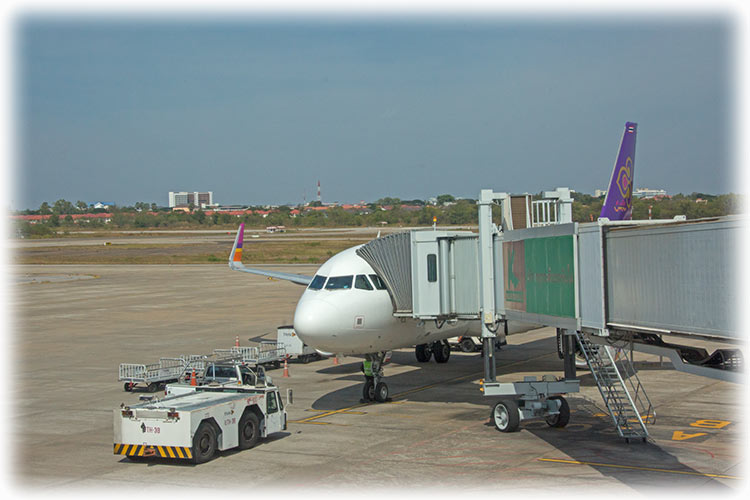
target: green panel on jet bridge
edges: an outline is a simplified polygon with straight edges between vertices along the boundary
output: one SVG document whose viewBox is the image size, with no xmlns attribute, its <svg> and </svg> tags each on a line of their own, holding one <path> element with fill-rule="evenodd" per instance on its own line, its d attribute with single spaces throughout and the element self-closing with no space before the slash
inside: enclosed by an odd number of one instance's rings
<svg viewBox="0 0 750 500">
<path fill-rule="evenodd" d="M 526 286 L 526 312 L 559 317 L 575 317 L 574 253 L 573 248 L 573 235 L 538 238 L 529 238 L 524 241 L 525 278 Z"/>
</svg>

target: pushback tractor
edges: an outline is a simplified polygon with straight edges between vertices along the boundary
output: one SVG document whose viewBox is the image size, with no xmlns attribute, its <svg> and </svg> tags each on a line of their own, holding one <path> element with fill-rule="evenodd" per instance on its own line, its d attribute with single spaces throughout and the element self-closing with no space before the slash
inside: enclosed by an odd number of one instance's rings
<svg viewBox="0 0 750 500">
<path fill-rule="evenodd" d="M 172 395 L 160 400 L 153 399 L 139 404 L 127 406 L 123 405 L 114 411 L 114 454 L 126 456 L 133 460 L 145 460 L 151 458 L 173 459 L 189 461 L 198 464 L 210 460 L 217 452 L 234 448 L 249 449 L 256 445 L 260 439 L 287 429 L 287 415 L 278 387 L 269 384 L 250 385 L 233 383 L 194 386 L 179 384 L 167 388 Z"/>
</svg>

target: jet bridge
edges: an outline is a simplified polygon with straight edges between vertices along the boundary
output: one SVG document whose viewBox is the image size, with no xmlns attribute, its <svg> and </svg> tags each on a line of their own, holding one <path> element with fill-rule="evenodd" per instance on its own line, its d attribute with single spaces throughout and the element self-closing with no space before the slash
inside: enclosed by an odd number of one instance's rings
<svg viewBox="0 0 750 500">
<path fill-rule="evenodd" d="M 605 219 L 592 223 L 559 223 L 504 231 L 493 225 L 481 225 L 479 234 L 466 231 L 418 230 L 390 235 L 364 245 L 356 252 L 370 263 L 386 284 L 391 295 L 395 316 L 427 320 L 465 319 L 480 320 L 492 330 L 500 321 L 513 320 L 579 331 L 605 337 L 616 331 L 695 336 L 718 340 L 740 341 L 741 337 L 736 320 L 738 301 L 736 290 L 736 252 L 742 227 L 740 217 L 721 217 L 701 220 L 609 221 Z"/>
<path fill-rule="evenodd" d="M 476 320 L 482 323 L 482 336 L 486 345 L 484 395 L 521 396 L 519 411 L 522 415 L 559 415 L 562 405 L 550 403 L 549 391 L 571 392 L 578 391 L 573 353 L 583 351 L 619 433 L 626 439 L 649 436 L 644 424 L 654 419 L 651 404 L 638 404 L 639 393 L 645 395 L 631 366 L 620 373 L 612 352 L 626 344 L 630 349 L 669 356 L 677 370 L 738 382 L 743 357 L 737 349 L 720 349 L 710 355 L 704 350 L 663 342 L 663 334 L 738 343 L 742 340 L 736 320 L 739 305 L 735 277 L 742 218 L 724 217 L 697 220 L 611 221 L 604 219 L 590 223 L 572 223 L 569 190 L 559 188 L 533 203 L 529 195 L 515 196 L 483 189 L 479 201 L 479 232 L 431 230 L 414 230 L 377 239 L 356 250 L 384 280 L 392 299 L 395 316 L 440 322 L 451 319 Z M 550 381 L 518 383 L 512 393 L 503 392 L 511 385 L 496 383 L 494 357 L 490 348 L 495 337 L 504 335 L 501 326 L 508 320 L 557 327 L 565 357 L 565 391 Z M 610 403 L 620 399 L 629 401 L 633 413 L 641 415 L 640 430 L 631 428 L 623 406 Z M 502 217 L 499 226 L 492 222 L 492 205 L 500 204 Z M 629 382 L 638 388 L 632 398 L 627 388 Z"/>
</svg>

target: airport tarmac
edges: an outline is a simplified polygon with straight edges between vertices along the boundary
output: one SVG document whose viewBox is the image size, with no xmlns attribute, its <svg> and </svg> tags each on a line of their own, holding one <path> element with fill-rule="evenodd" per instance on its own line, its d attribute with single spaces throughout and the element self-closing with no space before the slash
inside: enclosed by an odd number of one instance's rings
<svg viewBox="0 0 750 500">
<path fill-rule="evenodd" d="M 483 368 L 481 355 L 454 352 L 448 364 L 417 363 L 412 349 L 397 350 L 386 370 L 392 401 L 382 404 L 360 404 L 362 380 L 357 357 L 344 357 L 338 366 L 329 358 L 307 364 L 289 363 L 290 378 L 283 378 L 281 369 L 269 372 L 282 391 L 294 390 L 294 404 L 288 407 L 289 429 L 249 450 L 225 452 L 200 467 L 166 460 L 138 464 L 112 453 L 112 411 L 122 403 L 135 403 L 142 392 L 126 393 L 116 376 L 121 362 L 151 363 L 163 356 L 204 353 L 234 345 L 235 335 L 247 346 L 247 339 L 263 335 L 274 339 L 276 326 L 291 323 L 296 302 L 304 289 L 296 284 L 230 271 L 223 265 L 13 266 L 9 290 L 13 328 L 7 340 L 13 363 L 8 389 L 13 403 L 11 481 L 20 490 L 45 493 L 122 488 L 144 491 L 160 488 L 190 489 L 200 496 L 215 488 L 263 488 L 311 492 L 368 487 L 447 492 L 530 490 L 536 493 L 576 492 L 627 493 L 735 493 L 746 488 L 744 389 L 738 385 L 677 372 L 650 355 L 634 354 L 640 377 L 658 413 L 649 442 L 626 444 L 616 433 L 590 374 L 580 372 L 581 393 L 570 395 L 571 421 L 565 429 L 554 429 L 539 421 L 522 421 L 520 433 L 501 434 L 488 421 L 492 401 L 478 390 Z M 498 354 L 498 380 L 522 380 L 525 375 L 562 374 L 551 328 L 515 335 Z M 312 274 L 315 266 L 294 266 L 294 273 Z"/>
</svg>

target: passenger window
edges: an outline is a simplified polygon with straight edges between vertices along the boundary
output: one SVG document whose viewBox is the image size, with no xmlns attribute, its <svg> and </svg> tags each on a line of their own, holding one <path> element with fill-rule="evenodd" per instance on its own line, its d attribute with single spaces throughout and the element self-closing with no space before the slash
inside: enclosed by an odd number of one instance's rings
<svg viewBox="0 0 750 500">
<path fill-rule="evenodd" d="M 386 290 L 386 288 L 385 284 L 381 278 L 378 275 L 374 274 L 370 274 L 369 276 L 372 281 L 372 282 L 377 290 Z"/>
<path fill-rule="evenodd" d="M 267 412 L 268 414 L 275 413 L 278 411 L 278 405 L 277 407 L 276 397 L 275 393 L 267 393 Z"/>
<path fill-rule="evenodd" d="M 373 290 L 373 288 L 369 281 L 365 275 L 357 275 L 355 281 L 355 288 L 365 290 Z"/>
<path fill-rule="evenodd" d="M 427 274 L 428 282 L 437 282 L 437 261 L 436 254 L 427 254 Z"/>
<path fill-rule="evenodd" d="M 313 279 L 309 286 L 309 289 L 315 290 L 319 290 L 323 288 L 326 278 L 325 276 L 317 275 L 313 278 Z"/>
<path fill-rule="evenodd" d="M 353 275 L 348 275 L 350 276 L 330 277 L 328 280 L 325 287 L 328 290 L 347 289 L 351 289 L 352 285 Z"/>
</svg>

